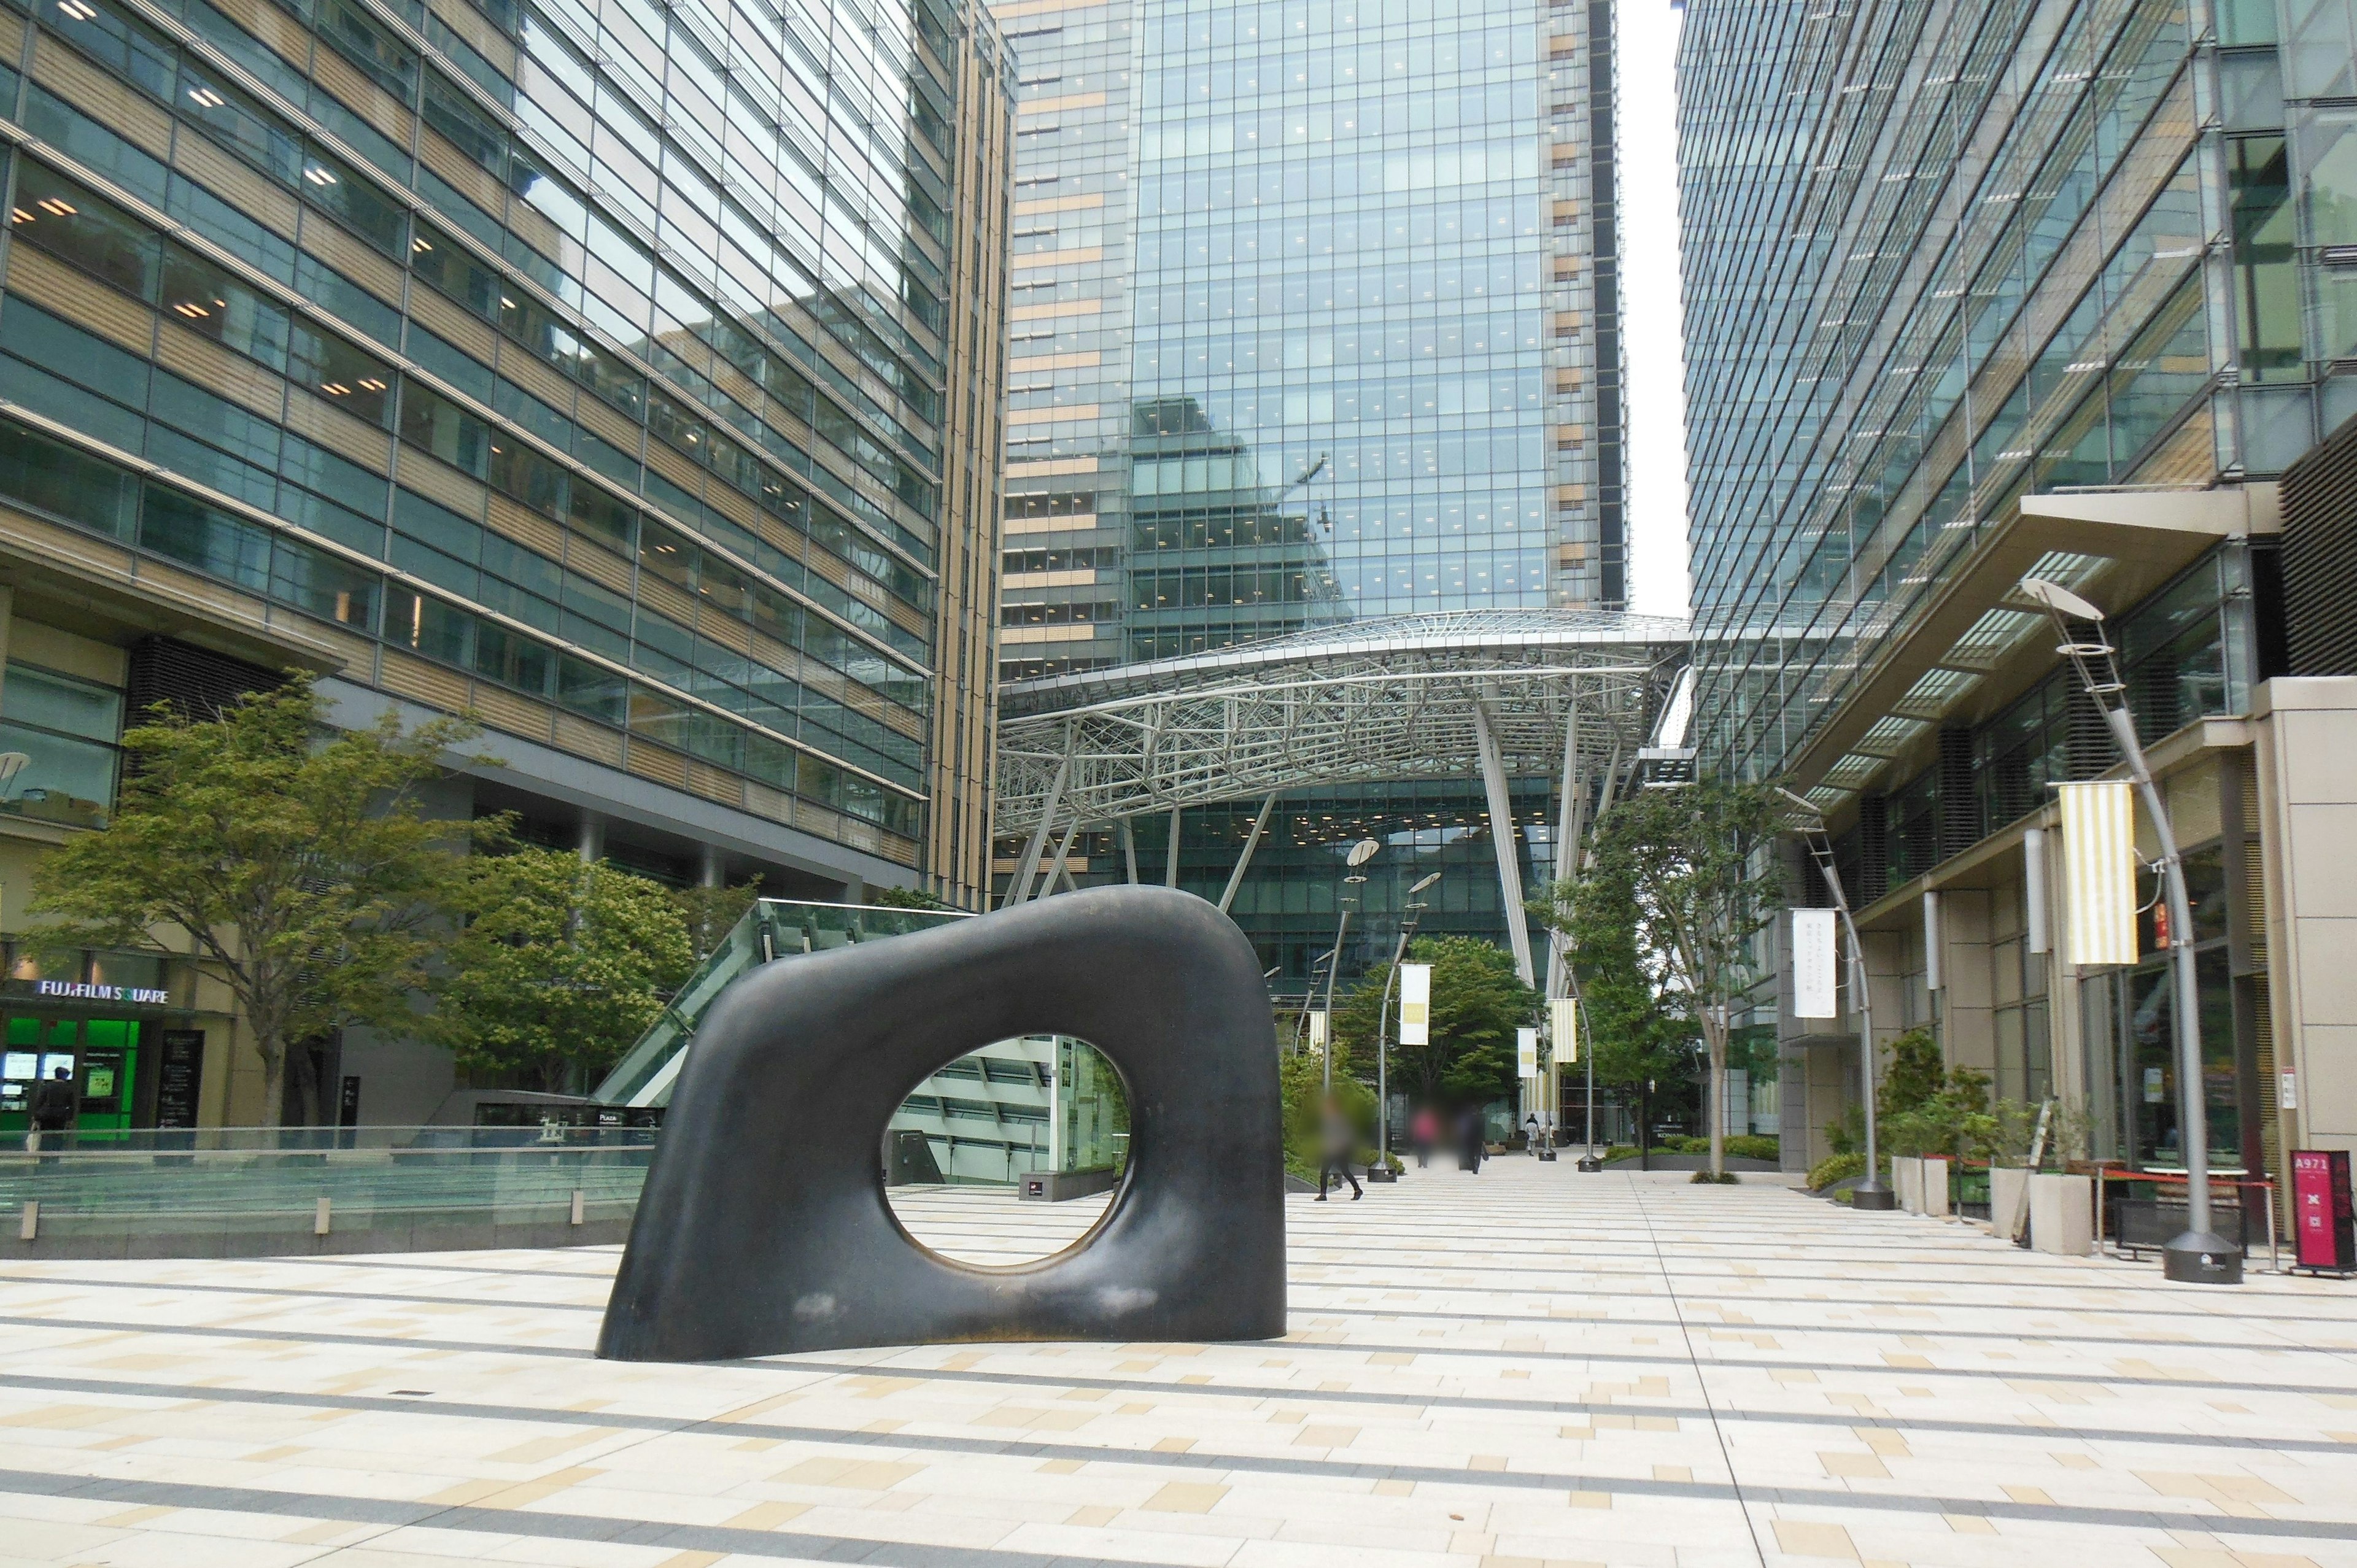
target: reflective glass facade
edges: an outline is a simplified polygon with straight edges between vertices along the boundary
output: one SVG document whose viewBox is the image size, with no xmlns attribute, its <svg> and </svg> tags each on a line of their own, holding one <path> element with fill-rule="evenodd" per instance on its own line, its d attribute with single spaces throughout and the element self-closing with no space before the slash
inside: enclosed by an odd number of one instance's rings
<svg viewBox="0 0 2357 1568">
<path fill-rule="evenodd" d="M 1118 0 L 1107 5 L 1009 0 L 995 7 L 1020 60 L 1010 304 L 1008 464 L 1000 670 L 1011 681 L 1196 653 L 1336 621 L 1420 610 L 1544 607 L 1620 607 L 1626 599 L 1610 5 L 1521 0 Z M 1463 886 L 1432 924 L 1503 939 L 1478 787 L 1421 787 L 1281 801 L 1232 910 L 1290 987 L 1331 943 L 1339 820 L 1398 843 L 1406 886 L 1446 840 L 1489 900 Z M 1257 807 L 1190 813 L 1182 830 L 1180 882 L 1217 899 Z M 1139 822 L 1147 880 L 1159 880 L 1168 825 Z M 1082 839 L 1095 876 L 1122 874 L 1111 834 Z M 1368 956 L 1354 939 L 1345 975 Z"/>
<path fill-rule="evenodd" d="M 108 571 L 331 650 L 344 680 L 438 709 L 476 711 L 491 728 L 741 813 L 740 841 L 788 844 L 797 833 L 862 851 L 971 903 L 986 875 L 978 822 L 991 691 L 974 659 L 991 613 L 1008 69 L 989 23 L 941 4 L 713 0 L 667 8 L 634 1 L 43 0 L 1 15 L 0 132 L 13 145 L 0 349 L 0 485 L 12 547 L 73 547 Z"/>
<path fill-rule="evenodd" d="M 2302 100 L 2350 90 L 2348 6 L 2144 0 L 2011 0 L 1991 6 L 1929 3 L 1824 10 L 1782 0 L 1693 0 L 1680 48 L 1682 187 L 1699 745 L 1735 769 L 1770 776 L 1846 694 L 1859 663 L 1922 607 L 2017 496 L 2076 487 L 2208 485 L 2276 474 L 2357 405 L 2344 378 L 2337 222 L 2354 208 L 2337 194 L 2340 111 Z"/>
<path fill-rule="evenodd" d="M 1354 0 L 1246 5 L 1146 0 L 1086 7 L 1010 0 L 997 9 L 1021 59 L 1011 303 L 1009 459 L 1002 672 L 1016 679 L 1214 649 L 1330 619 L 1428 609 L 1557 605 L 1615 608 L 1626 599 L 1611 144 L 1610 7 L 1512 0 Z"/>
</svg>

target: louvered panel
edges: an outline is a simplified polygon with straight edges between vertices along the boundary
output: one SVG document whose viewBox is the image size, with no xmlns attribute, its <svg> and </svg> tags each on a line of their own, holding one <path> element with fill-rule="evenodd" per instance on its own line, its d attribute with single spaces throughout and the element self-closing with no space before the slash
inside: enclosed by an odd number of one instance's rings
<svg viewBox="0 0 2357 1568">
<path fill-rule="evenodd" d="M 391 470 L 391 437 L 384 431 L 355 418 L 299 388 L 289 389 L 286 424 L 318 444 L 382 477 Z"/>
<path fill-rule="evenodd" d="M 402 295 L 401 272 L 378 252 L 335 224 L 322 223 L 306 225 L 302 245 L 341 274 L 363 285 L 391 307 L 398 308 Z"/>
<path fill-rule="evenodd" d="M 641 576 L 637 592 L 640 605 L 665 616 L 685 628 L 694 625 L 696 603 L 689 595 L 650 573 Z"/>
<path fill-rule="evenodd" d="M 428 289 L 414 290 L 409 307 L 412 317 L 447 341 L 457 347 L 489 366 L 494 359 L 496 338 L 489 327 Z"/>
<path fill-rule="evenodd" d="M 187 134 L 178 138 L 174 164 L 240 211 L 290 240 L 296 232 L 298 204 L 295 198 L 253 171 L 251 167 L 197 134 Z"/>
<path fill-rule="evenodd" d="M 424 162 L 454 187 L 496 218 L 504 215 L 505 205 L 501 188 L 485 170 L 429 127 L 419 137 L 419 151 Z"/>
<path fill-rule="evenodd" d="M 701 496 L 704 473 L 698 467 L 659 441 L 649 440 L 645 456 L 647 463 L 694 496 Z"/>
<path fill-rule="evenodd" d="M 134 644 L 127 656 L 124 697 L 125 713 L 143 722 L 150 707 L 162 703 L 189 718 L 210 719 L 250 693 L 273 691 L 285 682 L 283 672 L 167 637 L 150 636 Z"/>
<path fill-rule="evenodd" d="M 165 112 L 118 80 L 51 39 L 42 38 L 38 45 L 32 76 L 38 82 L 158 159 L 169 157 L 172 123 Z M 7 31 L 19 35 L 7 40 L 12 50 L 21 44 L 21 23 L 11 14 L 0 13 L 5 16 Z"/>
<path fill-rule="evenodd" d="M 2345 423 L 2288 469 L 2282 479 L 2282 570 L 2289 659 L 2292 674 L 2310 676 L 2357 674 L 2357 420 Z"/>
<path fill-rule="evenodd" d="M 500 368 L 500 373 L 554 407 L 561 413 L 571 413 L 575 400 L 575 384 L 527 353 L 511 352 L 503 356 Z"/>
<path fill-rule="evenodd" d="M 733 807 L 741 806 L 743 796 L 743 781 L 736 776 L 708 765 L 691 760 L 687 765 L 688 788 L 695 793 Z"/>
<path fill-rule="evenodd" d="M 160 335 L 156 356 L 159 364 L 218 396 L 231 399 L 276 423 L 282 419 L 285 408 L 285 384 L 276 375 L 203 338 L 177 326 L 167 317 Z"/>
<path fill-rule="evenodd" d="M 211 0 L 217 8 L 231 17 L 241 27 L 260 39 L 300 72 L 305 70 L 310 59 L 311 34 L 285 13 L 262 0 Z"/>
<path fill-rule="evenodd" d="M 345 104 L 401 147 L 408 145 L 412 124 L 406 109 L 330 48 L 318 48 L 312 73 L 317 81 Z"/>
<path fill-rule="evenodd" d="M 566 537 L 565 532 L 544 517 L 494 492 L 489 499 L 488 522 L 493 530 L 552 560 L 562 561 Z"/>
<path fill-rule="evenodd" d="M 383 652 L 380 682 L 386 690 L 409 696 L 454 714 L 467 710 L 469 682 L 464 676 L 389 649 Z"/>
<path fill-rule="evenodd" d="M 543 704 L 517 695 L 490 682 L 479 681 L 473 684 L 472 698 L 474 710 L 487 725 L 543 744 L 551 739 L 553 712 Z"/>
<path fill-rule="evenodd" d="M 155 314 L 137 302 L 75 271 L 27 243 L 12 246 L 7 267 L 7 287 L 68 320 L 96 332 L 144 358 L 152 354 Z"/>
<path fill-rule="evenodd" d="M 573 414 L 575 420 L 634 459 L 640 456 L 642 431 L 592 394 L 584 394 L 577 399 Z"/>
<path fill-rule="evenodd" d="M 483 516 L 489 490 L 467 477 L 413 448 L 405 446 L 399 451 L 397 475 L 401 483 L 468 518 Z"/>
<path fill-rule="evenodd" d="M 686 784 L 686 757 L 633 736 L 629 744 L 626 759 L 627 769 L 631 773 L 684 789 Z"/>
<path fill-rule="evenodd" d="M 577 534 L 568 534 L 565 561 L 566 566 L 614 591 L 627 596 L 633 593 L 633 574 L 630 563 Z"/>
<path fill-rule="evenodd" d="M 623 753 L 622 737 L 618 732 L 559 711 L 554 716 L 554 744 L 566 751 L 614 767 L 621 766 Z"/>
</svg>

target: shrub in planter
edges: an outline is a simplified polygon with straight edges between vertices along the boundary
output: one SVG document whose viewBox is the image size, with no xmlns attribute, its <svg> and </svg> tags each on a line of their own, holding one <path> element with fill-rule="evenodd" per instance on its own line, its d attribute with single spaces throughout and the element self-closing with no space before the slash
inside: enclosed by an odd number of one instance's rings
<svg viewBox="0 0 2357 1568">
<path fill-rule="evenodd" d="M 1813 1191 L 1821 1191 L 1844 1179 L 1863 1176 L 1865 1172 L 1865 1158 L 1862 1152 L 1835 1153 L 1811 1169 L 1806 1177 L 1806 1185 Z"/>
<path fill-rule="evenodd" d="M 1738 1185 L 1740 1179 L 1737 1173 L 1728 1171 L 1715 1175 L 1706 1169 L 1694 1172 L 1691 1180 L 1693 1184 L 1710 1185 Z"/>
</svg>

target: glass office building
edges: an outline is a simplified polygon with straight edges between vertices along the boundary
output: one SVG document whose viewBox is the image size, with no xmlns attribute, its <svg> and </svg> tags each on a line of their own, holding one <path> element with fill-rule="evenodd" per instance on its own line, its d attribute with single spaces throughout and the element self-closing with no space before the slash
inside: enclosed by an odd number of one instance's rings
<svg viewBox="0 0 2357 1568">
<path fill-rule="evenodd" d="M 1000 672 L 1017 681 L 1203 651 L 1340 620 L 1419 610 L 1549 607 L 1620 608 L 1626 598 L 1610 5 L 1501 0 L 1280 0 L 1268 4 L 1005 0 L 996 9 L 1019 58 L 1010 329 L 1007 494 Z M 1479 789 L 1283 802 L 1234 911 L 1267 950 L 1290 965 L 1331 894 L 1286 887 L 1286 868 L 1329 882 L 1313 833 L 1344 817 L 1453 833 L 1480 819 Z M 1182 846 L 1183 881 L 1217 894 L 1236 845 L 1224 812 L 1211 812 Z M 1472 928 L 1497 937 L 1501 916 L 1468 910 Z"/>
<path fill-rule="evenodd" d="M 2157 758 L 2192 879 L 2210 1139 L 2217 1169 L 2280 1173 L 2308 1031 L 2333 1013 L 2299 1000 L 2286 924 L 2298 923 L 2287 848 L 2300 741 L 2270 739 L 2280 714 L 2323 699 L 2286 676 L 2278 478 L 2357 407 L 2351 294 L 2352 18 L 2341 0 L 2005 0 L 1993 5 L 1815 6 L 1777 0 L 1691 0 L 1680 49 L 1681 130 L 1697 739 L 1706 765 L 1805 789 L 1825 812 L 1876 980 L 1877 1028 L 1932 1027 L 1951 1062 L 1989 1073 L 1999 1095 L 2083 1109 L 2093 1153 L 2161 1168 L 2179 1160 L 2165 924 L 2144 917 L 2136 965 L 2083 969 L 2061 950 L 2070 891 L 2050 852 L 2055 784 L 2102 778 L 2119 762 L 2094 703 L 2056 659 L 2050 625 L 2016 585 L 2028 574 L 2061 583 L 2104 610 L 2139 733 Z M 1784 1085 L 1788 1165 L 1822 1155 L 1827 1122 L 1856 1095 L 1855 1024 L 1773 1016 L 1764 999 L 1757 1026 L 1784 1039 Z"/>
<path fill-rule="evenodd" d="M 16 614 L 104 646 L 27 678 L 124 682 L 103 651 L 167 638 L 268 666 L 308 665 L 341 712 L 473 712 L 504 768 L 477 770 L 475 809 L 516 809 L 528 829 L 680 879 L 762 873 L 773 893 L 856 897 L 869 882 L 920 886 L 972 907 L 985 892 L 1011 67 L 988 17 L 952 0 L 707 0 L 665 7 L 633 0 L 42 0 L 0 13 L 0 118 L 10 201 L 0 321 L 0 543 L 11 564 Z M 55 726 L 90 706 L 41 701 L 11 672 L 1 709 Z M 15 779 L 102 817 L 112 781 Z"/>
</svg>

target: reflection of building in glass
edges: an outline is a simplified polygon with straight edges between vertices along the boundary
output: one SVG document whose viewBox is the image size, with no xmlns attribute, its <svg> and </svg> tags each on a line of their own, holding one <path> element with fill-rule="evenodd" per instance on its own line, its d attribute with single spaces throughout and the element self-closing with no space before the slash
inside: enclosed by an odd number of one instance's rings
<svg viewBox="0 0 2357 1568">
<path fill-rule="evenodd" d="M 1133 413 L 1126 658 L 1146 660 L 1216 650 L 1348 617 L 1319 539 L 1331 530 L 1331 516 L 1301 497 L 1319 473 L 1316 461 L 1283 488 L 1263 485 L 1251 452 L 1214 430 L 1193 398 L 1139 403 Z"/>
<path fill-rule="evenodd" d="M 157 697 L 219 699 L 296 664 L 318 671 L 341 716 L 474 712 L 504 767 L 478 768 L 436 804 L 451 812 L 514 810 L 524 831 L 680 882 L 760 872 L 771 890 L 832 897 L 891 882 L 978 904 L 985 887 L 1010 64 L 989 21 L 960 0 L 925 0 L 849 19 L 737 0 L 434 0 L 149 6 L 132 0 L 48 0 L 0 19 L 11 204 L 0 329 L 1 747 L 28 759 L 0 780 L 0 879 L 16 886 L 45 837 L 98 822 L 112 806 L 122 719 Z M 340 1048 L 367 1121 L 424 1120 L 450 1077 L 356 1040 Z M 268 1121 L 205 986 L 176 976 L 175 1003 L 210 1042 L 201 1076 L 207 1120 Z"/>
<path fill-rule="evenodd" d="M 1467 608 L 1620 607 L 1625 604 L 1610 1 L 1480 0 L 1447 10 L 1385 0 L 1316 16 L 1287 5 L 1136 0 L 1077 9 L 1007 0 L 997 9 L 1022 61 L 1014 212 L 1003 674 L 1026 680 L 1217 648 L 1336 618 Z M 1463 791 L 1455 811 L 1477 818 L 1479 791 Z"/>
<path fill-rule="evenodd" d="M 1695 734 L 1706 765 L 1787 782 L 1824 808 L 1877 978 L 1876 1025 L 1934 1028 L 1950 1062 L 1987 1073 L 2007 1099 L 2076 1102 L 2093 1124 L 2092 1154 L 2164 1167 L 2179 1159 L 2165 941 L 2145 915 L 2138 965 L 2082 972 L 2047 934 L 2067 929 L 2052 787 L 2112 770 L 2117 754 L 2019 578 L 2051 578 L 2105 611 L 2138 728 L 2164 778 L 2191 884 L 2213 1168 L 2278 1176 L 2303 1131 L 2348 1124 L 2344 1046 L 2357 1012 L 2300 979 L 2300 952 L 2327 929 L 2301 889 L 2351 875 L 2349 834 L 2298 834 L 2307 747 L 2346 746 L 2352 693 L 2303 678 L 2357 674 L 2357 648 L 2322 637 L 2302 660 L 2301 589 L 2345 605 L 2350 436 L 2318 438 L 2357 413 L 2347 245 L 2357 241 L 2346 102 L 2357 69 L 2346 6 L 2011 0 L 1990 6 L 1808 10 L 1755 0 L 1690 0 L 1681 48 L 1681 151 L 1694 557 Z M 1799 1024 L 1781 1023 L 1787 1166 L 1818 1159 L 1858 1079 L 1852 1023 Z M 1780 1028 L 1765 996 L 1754 1027 L 1764 1046 Z"/>
</svg>

